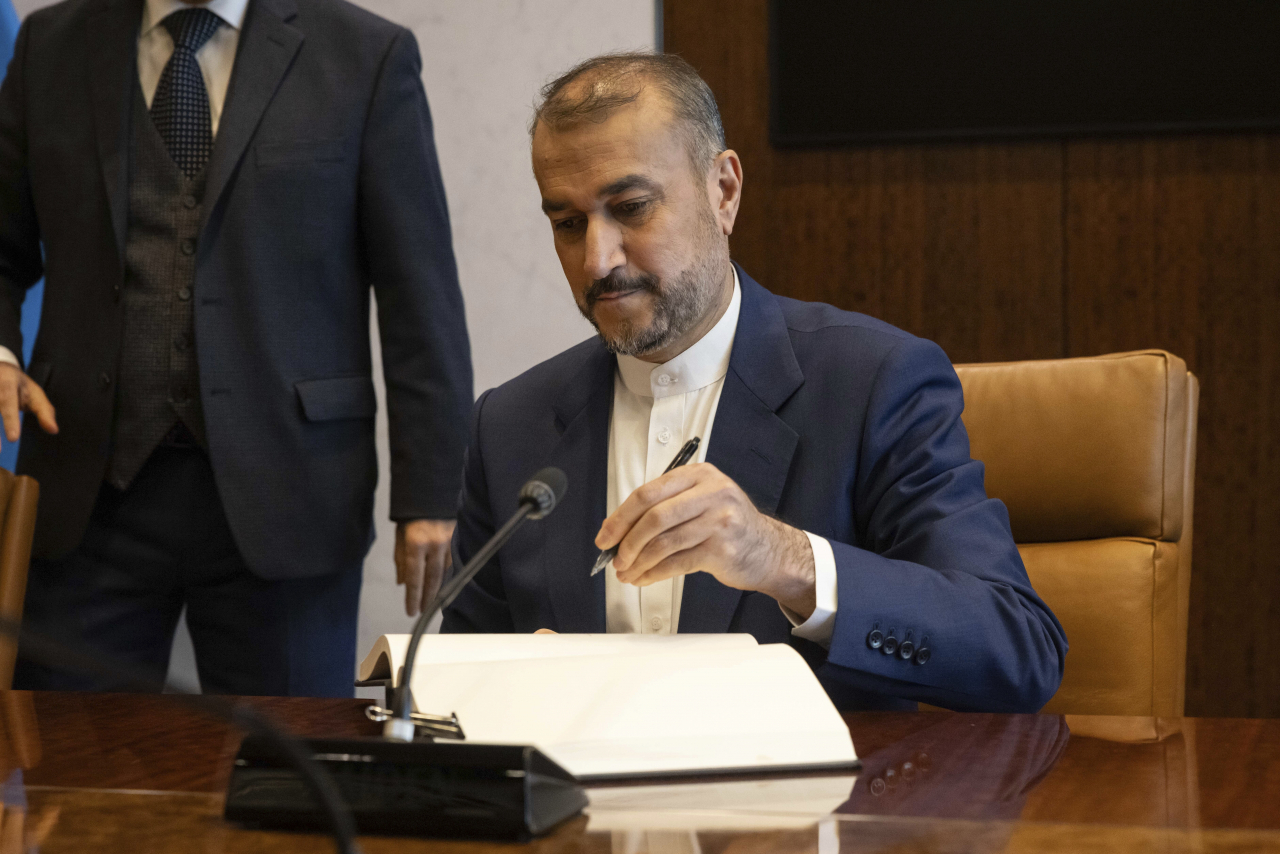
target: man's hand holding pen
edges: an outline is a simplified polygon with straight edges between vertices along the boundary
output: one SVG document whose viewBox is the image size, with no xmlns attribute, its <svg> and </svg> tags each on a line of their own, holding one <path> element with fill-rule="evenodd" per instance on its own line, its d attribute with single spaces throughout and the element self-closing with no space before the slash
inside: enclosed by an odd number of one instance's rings
<svg viewBox="0 0 1280 854">
<path fill-rule="evenodd" d="M 594 543 L 602 549 L 618 546 L 613 562 L 619 581 L 642 586 L 697 571 L 709 572 L 723 584 L 742 590 L 764 592 L 804 619 L 815 610 L 813 551 L 804 532 L 759 512 L 749 497 L 734 481 L 708 462 L 675 468 L 634 491 L 603 524 Z"/>
</svg>

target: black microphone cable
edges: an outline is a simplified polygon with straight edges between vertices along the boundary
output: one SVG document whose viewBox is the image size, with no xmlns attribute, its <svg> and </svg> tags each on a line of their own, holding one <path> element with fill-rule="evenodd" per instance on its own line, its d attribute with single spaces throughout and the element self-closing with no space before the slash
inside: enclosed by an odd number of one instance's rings
<svg viewBox="0 0 1280 854">
<path fill-rule="evenodd" d="M 339 854 L 362 854 L 357 842 L 357 829 L 352 814 L 328 772 L 312 759 L 303 743 L 289 733 L 269 716 L 247 705 L 238 705 L 215 695 L 205 695 L 184 686 L 176 685 L 147 671 L 86 646 L 69 644 L 40 635 L 0 615 L 0 633 L 19 641 L 19 655 L 53 667 L 64 668 L 89 675 L 106 675 L 125 684 L 129 689 L 155 694 L 163 689 L 187 702 L 207 716 L 227 721 L 244 731 L 270 740 L 297 771 L 329 819 L 334 840 Z"/>
</svg>

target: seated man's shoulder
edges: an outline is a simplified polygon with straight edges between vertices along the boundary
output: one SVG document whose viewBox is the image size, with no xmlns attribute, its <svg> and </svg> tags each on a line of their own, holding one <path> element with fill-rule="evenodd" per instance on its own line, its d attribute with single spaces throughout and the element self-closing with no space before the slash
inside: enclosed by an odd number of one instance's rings
<svg viewBox="0 0 1280 854">
<path fill-rule="evenodd" d="M 612 372 L 613 358 L 596 337 L 592 337 L 526 370 L 514 378 L 496 387 L 486 394 L 484 409 L 486 419 L 497 416 L 526 417 L 531 411 L 548 411 L 567 396 L 575 398 L 590 390 L 588 379 L 583 373 Z"/>
<path fill-rule="evenodd" d="M 840 309 L 825 303 L 803 301 L 777 296 L 795 351 L 803 363 L 806 356 L 825 361 L 835 360 L 864 367 L 870 362 L 880 362 L 891 355 L 911 361 L 922 359 L 949 365 L 944 352 L 933 342 L 916 336 L 883 321 L 861 313 Z"/>
</svg>

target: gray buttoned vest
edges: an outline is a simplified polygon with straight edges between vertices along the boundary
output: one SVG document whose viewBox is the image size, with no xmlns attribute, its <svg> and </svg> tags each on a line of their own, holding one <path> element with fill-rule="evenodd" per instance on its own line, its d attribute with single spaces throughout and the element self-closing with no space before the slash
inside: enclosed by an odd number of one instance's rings
<svg viewBox="0 0 1280 854">
<path fill-rule="evenodd" d="M 194 340 L 195 264 L 206 172 L 189 180 L 173 162 L 151 120 L 140 87 L 134 89 L 130 155 L 128 227 L 125 247 L 126 267 L 123 296 L 124 328 L 114 420 L 112 453 L 107 474 L 107 481 L 118 488 L 126 488 L 158 445 L 178 422 L 184 424 L 202 447 L 206 444 Z"/>
</svg>

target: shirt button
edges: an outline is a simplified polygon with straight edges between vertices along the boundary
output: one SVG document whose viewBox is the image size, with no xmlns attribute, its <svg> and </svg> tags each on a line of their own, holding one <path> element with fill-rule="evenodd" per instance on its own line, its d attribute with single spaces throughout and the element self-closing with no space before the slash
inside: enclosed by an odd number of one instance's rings
<svg viewBox="0 0 1280 854">
<path fill-rule="evenodd" d="M 658 377 L 658 381 L 659 385 L 664 386 L 669 386 L 673 381 L 671 377 L 667 374 L 663 374 Z"/>
<path fill-rule="evenodd" d="M 177 297 L 182 301 L 188 301 L 191 297 L 191 291 L 188 287 L 183 287 L 178 290 Z"/>
<path fill-rule="evenodd" d="M 650 618 L 650 626 L 653 631 L 656 632 L 662 629 L 663 625 L 663 619 L 657 615 Z"/>
<path fill-rule="evenodd" d="M 196 241 L 191 239 L 186 239 L 181 242 L 180 247 L 182 254 L 190 256 L 194 254 L 196 250 Z"/>
<path fill-rule="evenodd" d="M 672 436 L 670 430 L 664 429 L 658 433 L 657 438 L 658 442 L 665 445 L 670 442 Z"/>
</svg>

